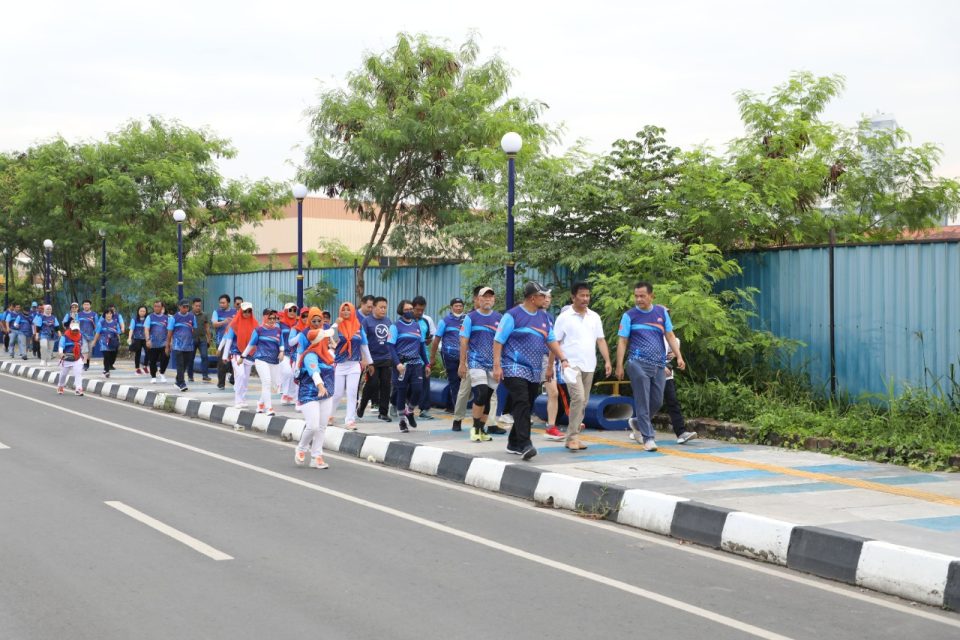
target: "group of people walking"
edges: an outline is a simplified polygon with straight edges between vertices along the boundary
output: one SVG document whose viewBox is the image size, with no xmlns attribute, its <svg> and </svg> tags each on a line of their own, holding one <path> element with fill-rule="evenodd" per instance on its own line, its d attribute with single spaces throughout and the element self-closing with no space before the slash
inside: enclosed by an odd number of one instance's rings
<svg viewBox="0 0 960 640">
<path fill-rule="evenodd" d="M 401 433 L 417 427 L 417 420 L 431 419 L 430 367 L 443 364 L 448 383 L 443 404 L 454 413 L 453 431 L 462 431 L 468 404 L 473 400 L 469 438 L 476 442 L 490 441 L 493 435 L 508 434 L 506 451 L 528 460 L 538 455 L 531 438 L 532 409 L 542 385 L 548 394 L 546 439 L 561 441 L 572 452 L 588 448 L 579 436 L 601 353 L 606 377 L 615 372 L 599 315 L 590 308 L 591 286 L 580 282 L 571 288 L 571 301 L 555 319 L 550 313 L 551 291 L 534 281 L 524 284 L 522 302 L 503 313 L 496 311 L 496 292 L 489 286 L 475 287 L 470 311 L 460 297 L 450 300 L 448 312 L 437 325 L 425 312 L 427 301 L 421 296 L 399 301 L 394 321 L 389 318 L 387 298 L 365 295 L 358 308 L 346 301 L 336 314 L 288 303 L 280 310 L 266 309 L 256 318 L 252 304 L 238 296 L 220 295 L 217 308 L 208 317 L 200 299 L 180 300 L 172 314 L 161 299 L 137 309 L 128 326 L 114 306 L 97 315 L 88 299 L 76 304 L 59 320 L 48 305 L 32 305 L 29 311 L 14 303 L 0 317 L 0 327 L 9 356 L 27 358 L 27 344 L 36 345 L 34 353 L 44 367 L 52 362 L 54 347 L 60 354 L 59 394 L 72 373 L 77 394 L 82 396 L 82 374 L 88 369 L 95 344 L 103 356 L 103 375 L 108 378 L 125 332 L 137 375 L 149 376 L 151 383 L 166 383 L 165 372 L 171 360 L 177 365 L 176 386 L 184 392 L 194 380 L 194 363 L 198 351 L 202 381 L 209 382 L 208 358 L 210 344 L 217 346 L 217 388 L 223 390 L 228 380 L 233 386 L 235 408 L 245 408 L 249 378 L 255 370 L 261 386 L 256 412 L 274 416 L 274 387 L 282 405 L 295 405 L 307 424 L 295 453 L 295 462 L 326 469 L 322 451 L 324 433 L 340 400 L 346 400 L 345 428 L 354 429 L 369 407 L 376 407 L 378 420 L 391 423 L 396 416 Z M 657 450 L 651 419 L 666 398 L 679 444 L 697 437 L 685 428 L 673 385 L 671 358 L 681 370 L 685 365 L 668 310 L 654 303 L 653 284 L 639 281 L 634 288 L 635 306 L 623 314 L 619 327 L 615 370 L 617 379 L 630 378 L 636 414 L 629 421 L 630 437 L 649 451 Z M 565 433 L 556 425 L 561 401 L 570 419 Z M 503 384 L 507 400 L 498 424 L 497 391 Z"/>
</svg>

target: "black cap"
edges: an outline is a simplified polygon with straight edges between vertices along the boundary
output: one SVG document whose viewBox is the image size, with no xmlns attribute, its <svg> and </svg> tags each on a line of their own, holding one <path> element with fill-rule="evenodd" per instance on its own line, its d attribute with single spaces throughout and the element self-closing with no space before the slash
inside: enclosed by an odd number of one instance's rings
<svg viewBox="0 0 960 640">
<path fill-rule="evenodd" d="M 546 295 L 551 293 L 551 290 L 546 288 L 538 282 L 534 281 L 529 281 L 524 286 L 523 291 L 524 299 L 538 294 L 542 294 Z"/>
<path fill-rule="evenodd" d="M 459 297 L 456 297 L 450 300 L 450 306 L 452 306 L 457 303 L 461 304 L 465 304 L 463 299 Z"/>
</svg>

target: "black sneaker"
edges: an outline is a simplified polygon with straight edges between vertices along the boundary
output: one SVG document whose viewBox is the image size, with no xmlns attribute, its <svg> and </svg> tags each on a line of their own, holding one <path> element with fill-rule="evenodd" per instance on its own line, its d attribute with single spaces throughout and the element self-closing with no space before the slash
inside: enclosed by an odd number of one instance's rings
<svg viewBox="0 0 960 640">
<path fill-rule="evenodd" d="M 391 418 L 387 415 L 379 414 L 377 417 L 378 420 L 385 422 L 392 422 L 392 418 Z"/>
<path fill-rule="evenodd" d="M 407 422 L 405 417 L 401 417 L 399 423 L 399 428 L 401 432 L 406 433 L 408 432 Z"/>
<path fill-rule="evenodd" d="M 235 380 L 233 375 L 230 375 L 229 378 L 229 384 L 233 385 L 235 384 Z"/>
<path fill-rule="evenodd" d="M 211 382 L 212 379 L 209 377 L 203 377 L 202 380 L 204 382 Z"/>
<path fill-rule="evenodd" d="M 496 425 L 486 426 L 486 433 L 493 435 L 504 435 L 508 433 L 508 431 Z"/>
<path fill-rule="evenodd" d="M 356 411 L 356 416 L 359 418 L 363 418 L 364 412 L 366 410 L 358 405 Z"/>
<path fill-rule="evenodd" d="M 510 454 L 519 455 L 523 455 L 525 451 L 524 449 L 516 449 L 512 447 L 508 444 L 506 448 L 506 452 Z"/>
<path fill-rule="evenodd" d="M 188 387 L 185 385 L 181 386 L 180 385 L 179 390 L 182 392 L 186 392 L 188 391 Z"/>
<path fill-rule="evenodd" d="M 410 414 L 406 416 L 407 420 L 408 423 L 411 428 L 417 428 L 417 424 L 416 419 L 413 413 L 410 413 Z"/>
<path fill-rule="evenodd" d="M 225 386 L 223 385 L 217 385 L 217 389 L 220 390 L 224 390 L 225 388 Z"/>
<path fill-rule="evenodd" d="M 462 431 L 462 421 L 460 420 L 454 420 L 452 424 L 452 431 L 458 432 Z"/>
<path fill-rule="evenodd" d="M 537 455 L 537 451 L 533 445 L 528 445 L 522 452 L 521 456 L 524 461 L 528 461 Z"/>
</svg>

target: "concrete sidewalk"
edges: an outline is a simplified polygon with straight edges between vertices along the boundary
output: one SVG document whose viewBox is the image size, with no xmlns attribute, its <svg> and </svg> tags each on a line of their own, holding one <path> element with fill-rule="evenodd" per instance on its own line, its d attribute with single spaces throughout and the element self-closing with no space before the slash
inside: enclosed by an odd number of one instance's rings
<svg viewBox="0 0 960 640">
<path fill-rule="evenodd" d="M 660 434 L 658 453 L 645 452 L 622 432 L 588 431 L 581 437 L 590 449 L 577 453 L 565 451 L 562 443 L 542 440 L 542 429 L 534 429 L 539 455 L 527 464 L 505 452 L 505 435 L 486 443 L 469 442 L 469 430 L 451 432 L 451 416 L 441 413 L 404 435 L 396 425 L 367 418 L 358 422 L 359 433 L 329 428 L 326 440 L 331 449 L 509 494 L 532 499 L 608 519 L 928 603 L 960 609 L 960 475 L 918 472 L 894 465 L 854 461 L 825 454 L 699 439 L 678 447 L 671 434 Z M 167 406 L 185 414 L 297 438 L 303 422 L 292 407 L 281 407 L 275 395 L 276 419 L 253 413 L 259 393 L 258 379 L 252 378 L 247 398 L 250 411 L 234 410 L 232 389 L 218 390 L 214 383 L 195 383 L 183 394 L 172 383 L 152 385 L 148 376 L 136 376 L 128 362 L 121 362 L 106 386 L 101 373 L 88 376 L 85 388 L 152 406 Z M 43 380 L 53 378 L 35 362 L 3 361 L 3 371 Z M 342 426 L 343 405 L 337 408 L 337 424 Z"/>
</svg>

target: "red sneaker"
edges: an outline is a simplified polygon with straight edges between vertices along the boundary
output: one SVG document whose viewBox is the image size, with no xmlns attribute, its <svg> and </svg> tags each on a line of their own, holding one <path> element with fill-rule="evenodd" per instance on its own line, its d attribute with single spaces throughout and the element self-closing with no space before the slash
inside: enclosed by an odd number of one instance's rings
<svg viewBox="0 0 960 640">
<path fill-rule="evenodd" d="M 63 395 L 64 391 L 64 387 L 61 386 L 57 388 L 57 392 L 59 395 Z"/>
<path fill-rule="evenodd" d="M 560 441 L 565 439 L 565 434 L 559 430 L 556 426 L 549 426 L 546 430 L 543 437 L 547 440 L 556 441 Z"/>
<path fill-rule="evenodd" d="M 139 368 L 134 372 L 138 375 L 142 375 L 143 373 L 142 369 L 140 368 Z"/>
</svg>

